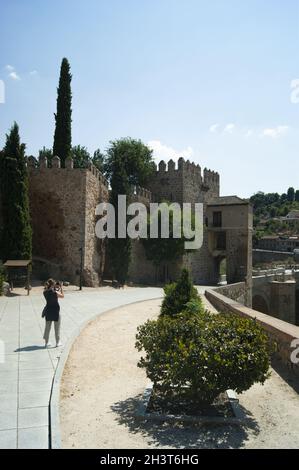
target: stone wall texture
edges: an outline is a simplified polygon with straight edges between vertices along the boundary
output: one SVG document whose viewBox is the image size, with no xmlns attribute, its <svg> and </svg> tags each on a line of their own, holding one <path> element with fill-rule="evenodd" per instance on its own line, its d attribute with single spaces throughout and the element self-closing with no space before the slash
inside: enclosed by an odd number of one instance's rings
<svg viewBox="0 0 299 470">
<path fill-rule="evenodd" d="M 176 280 L 183 266 L 189 268 L 195 284 L 217 284 L 220 276 L 219 269 L 221 261 L 225 258 L 227 266 L 227 278 L 229 283 L 234 283 L 251 278 L 251 257 L 252 215 L 250 205 L 240 199 L 241 204 L 215 205 L 215 199 L 219 201 L 220 183 L 219 173 L 207 169 L 201 170 L 200 166 L 180 158 L 177 165 L 171 160 L 168 163 L 161 161 L 147 188 L 135 188 L 130 202 L 141 202 L 148 206 L 150 202 L 159 202 L 167 201 L 180 204 L 187 203 L 203 203 L 203 244 L 199 249 L 190 251 L 172 263 L 166 263 L 157 269 L 146 258 L 142 244 L 139 239 L 132 242 L 132 254 L 128 280 L 137 283 L 153 283 L 168 280 Z M 101 282 L 105 265 L 105 274 L 111 277 L 108 260 L 105 255 L 107 244 L 97 239 L 95 235 L 96 218 L 95 213 L 96 206 L 101 202 L 107 201 L 109 197 L 108 185 L 102 174 L 92 165 L 85 169 L 74 169 L 72 159 L 67 159 L 65 168 L 60 168 L 60 159 L 54 156 L 50 169 L 45 159 L 40 160 L 38 167 L 34 158 L 28 158 L 30 206 L 33 230 L 33 245 L 34 267 L 36 274 L 43 278 L 49 275 L 62 278 L 78 284 L 82 249 L 83 253 L 83 280 L 85 285 L 96 286 Z M 213 214 L 216 210 L 222 212 L 222 225 L 220 229 L 213 227 Z M 226 247 L 218 251 L 217 244 L 218 231 L 225 233 Z"/>
<path fill-rule="evenodd" d="M 218 292 L 219 288 L 206 290 L 205 294 L 207 298 L 218 311 L 223 312 L 234 313 L 241 316 L 254 319 L 259 322 L 269 337 L 276 345 L 276 350 L 273 356 L 274 359 L 278 359 L 283 365 L 291 369 L 297 374 L 299 374 L 299 364 L 294 363 L 291 358 L 295 348 L 293 341 L 299 340 L 299 326 L 296 326 L 281 320 L 251 309 L 234 300 L 232 300 Z"/>
<path fill-rule="evenodd" d="M 29 167 L 29 185 L 30 207 L 33 232 L 33 258 L 37 261 L 36 266 L 43 264 L 44 270 L 52 275 L 53 266 L 56 266 L 56 274 L 62 278 L 71 282 L 78 283 L 81 259 L 80 249 L 83 249 L 83 278 L 85 285 L 94 286 L 99 285 L 102 274 L 104 262 L 104 253 L 99 242 L 95 236 L 95 207 L 102 201 L 108 199 L 108 188 L 104 181 L 94 167 L 87 169 L 59 168 L 48 168 L 44 166 L 37 168 Z"/>
</svg>

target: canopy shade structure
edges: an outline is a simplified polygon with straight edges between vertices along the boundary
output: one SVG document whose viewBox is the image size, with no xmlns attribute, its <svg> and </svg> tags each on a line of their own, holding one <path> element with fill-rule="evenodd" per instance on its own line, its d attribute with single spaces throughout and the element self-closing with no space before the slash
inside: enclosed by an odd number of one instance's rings
<svg viewBox="0 0 299 470">
<path fill-rule="evenodd" d="M 31 260 L 7 260 L 4 264 L 4 266 L 9 267 L 27 267 L 31 264 Z"/>
<path fill-rule="evenodd" d="M 27 294 L 28 296 L 30 292 L 30 268 L 32 261 L 30 260 L 7 260 L 4 264 L 5 267 L 8 268 L 26 268 L 27 272 L 27 280 L 26 284 Z M 13 290 L 13 286 L 11 281 L 10 284 L 11 290 Z"/>
</svg>

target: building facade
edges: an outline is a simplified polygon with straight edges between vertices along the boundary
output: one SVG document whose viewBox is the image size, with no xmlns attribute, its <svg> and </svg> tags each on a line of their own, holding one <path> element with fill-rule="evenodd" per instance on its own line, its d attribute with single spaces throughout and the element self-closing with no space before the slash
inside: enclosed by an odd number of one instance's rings
<svg viewBox="0 0 299 470">
<path fill-rule="evenodd" d="M 156 268 L 151 261 L 147 260 L 141 239 L 132 241 L 132 254 L 129 272 L 129 280 L 136 283 L 152 284 L 176 279 L 183 266 L 189 268 L 195 284 L 216 284 L 220 278 L 220 266 L 226 263 L 227 282 L 232 283 L 251 279 L 252 269 L 251 248 L 252 232 L 252 208 L 248 202 L 235 196 L 220 197 L 220 178 L 218 173 L 207 169 L 201 170 L 200 166 L 180 158 L 176 165 L 171 159 L 168 163 L 161 161 L 150 181 L 147 188 L 136 188 L 131 199 L 145 203 L 166 201 L 180 203 L 202 203 L 204 219 L 203 234 L 203 245 L 198 249 L 189 251 L 179 259 Z M 97 286 L 102 282 L 104 274 L 109 275 L 109 262 L 106 251 L 106 243 L 98 239 L 95 234 L 96 217 L 95 210 L 98 204 L 109 199 L 108 183 L 101 173 L 92 165 L 85 169 L 74 169 L 72 159 L 67 159 L 65 168 L 61 168 L 59 157 L 53 157 L 51 169 L 46 159 L 42 158 L 38 164 L 32 156 L 28 160 L 30 208 L 33 232 L 33 250 L 34 274 L 41 279 L 50 276 L 70 281 L 77 284 L 82 271 L 85 286 Z"/>
</svg>

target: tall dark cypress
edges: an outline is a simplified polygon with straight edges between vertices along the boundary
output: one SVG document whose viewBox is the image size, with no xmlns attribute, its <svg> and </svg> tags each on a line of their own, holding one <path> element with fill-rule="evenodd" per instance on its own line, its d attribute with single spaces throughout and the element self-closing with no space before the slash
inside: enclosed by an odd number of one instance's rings
<svg viewBox="0 0 299 470">
<path fill-rule="evenodd" d="M 71 154 L 71 123 L 72 121 L 71 116 L 72 112 L 71 105 L 72 98 L 71 89 L 71 82 L 72 76 L 70 72 L 70 65 L 67 59 L 63 58 L 61 65 L 59 84 L 57 91 L 57 111 L 55 115 L 55 128 L 53 150 L 53 155 L 59 156 L 61 160 L 61 164 L 64 168 L 65 159 Z"/>
<path fill-rule="evenodd" d="M 15 122 L 10 131 L 6 136 L 6 143 L 1 155 L 1 186 L 2 216 L 3 228 L 1 238 L 1 256 L 2 260 L 13 259 L 31 259 L 32 253 L 32 233 L 30 221 L 28 187 L 28 174 L 25 155 L 25 144 L 20 143 L 19 128 Z"/>
</svg>

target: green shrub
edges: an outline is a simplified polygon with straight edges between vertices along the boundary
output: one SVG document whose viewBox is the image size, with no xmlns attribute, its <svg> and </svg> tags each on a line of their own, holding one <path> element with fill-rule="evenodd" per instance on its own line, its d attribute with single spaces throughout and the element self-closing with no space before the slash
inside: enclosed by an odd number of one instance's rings
<svg viewBox="0 0 299 470">
<path fill-rule="evenodd" d="M 189 273 L 187 269 L 183 269 L 181 275 L 180 279 L 175 283 L 167 284 L 164 289 L 165 296 L 162 303 L 161 311 L 161 315 L 167 315 L 171 316 L 176 315 L 182 312 L 185 308 L 188 302 L 192 300 L 196 300 L 200 303 L 200 298 L 196 289 L 193 285 L 190 278 Z"/>
<path fill-rule="evenodd" d="M 0 261 L 0 296 L 4 295 L 3 294 L 3 287 L 4 283 L 6 280 L 5 268 L 4 267 Z"/>
<path fill-rule="evenodd" d="M 240 393 L 248 389 L 256 382 L 264 382 L 268 376 L 270 360 L 270 349 L 267 336 L 259 325 L 253 320 L 244 318 L 231 314 L 224 314 L 214 315 L 207 312 L 194 315 L 185 312 L 174 317 L 160 316 L 156 321 L 148 321 L 138 328 L 136 339 L 136 348 L 140 351 L 145 350 L 145 356 L 140 359 L 138 367 L 145 368 L 148 377 L 164 397 L 171 397 L 175 393 L 200 403 L 212 403 L 217 396 L 228 389 L 233 389 Z"/>
</svg>

